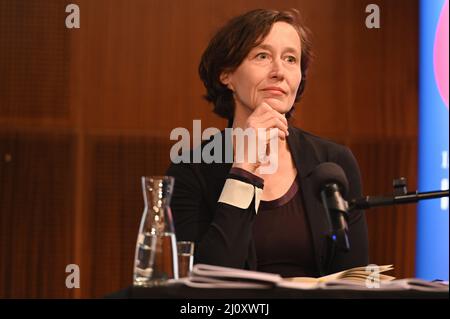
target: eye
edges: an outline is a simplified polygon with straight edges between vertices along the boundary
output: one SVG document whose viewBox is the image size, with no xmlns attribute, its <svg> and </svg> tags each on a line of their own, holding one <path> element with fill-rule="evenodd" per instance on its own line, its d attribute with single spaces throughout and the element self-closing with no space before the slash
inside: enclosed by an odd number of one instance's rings
<svg viewBox="0 0 450 319">
<path fill-rule="evenodd" d="M 297 62 L 297 58 L 294 56 L 287 56 L 286 59 L 287 62 L 292 63 L 293 63 L 293 64 Z"/>
<path fill-rule="evenodd" d="M 269 57 L 268 53 L 264 52 L 260 52 L 262 53 L 258 53 L 256 56 L 256 58 L 260 60 L 264 60 L 268 58 Z"/>
</svg>

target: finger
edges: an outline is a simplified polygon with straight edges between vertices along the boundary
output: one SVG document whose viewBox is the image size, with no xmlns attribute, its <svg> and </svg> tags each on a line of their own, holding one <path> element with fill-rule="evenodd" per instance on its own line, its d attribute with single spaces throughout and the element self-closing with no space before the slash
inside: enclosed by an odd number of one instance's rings
<svg viewBox="0 0 450 319">
<path fill-rule="evenodd" d="M 260 115 L 265 113 L 271 110 L 273 110 L 272 109 L 268 103 L 263 102 L 255 108 L 252 115 Z"/>
<path fill-rule="evenodd" d="M 252 114 L 249 118 L 253 124 L 257 127 L 269 127 L 267 126 L 263 126 L 265 122 L 269 121 L 270 119 L 275 118 L 279 120 L 279 121 L 283 123 L 284 127 L 288 128 L 288 124 L 286 119 L 284 116 L 273 110 L 271 110 L 257 116 L 254 116 Z"/>
<path fill-rule="evenodd" d="M 278 117 L 287 124 L 287 120 L 284 114 L 282 114 L 277 111 L 276 112 L 276 108 L 272 107 L 272 105 L 268 103 L 264 102 L 263 103 L 268 105 L 270 108 L 270 113 L 271 111 L 274 115 Z"/>
<path fill-rule="evenodd" d="M 283 131 L 275 127 L 272 127 L 268 128 L 259 128 L 258 131 L 258 141 L 261 141 L 265 143 L 269 143 L 271 139 L 278 138 L 285 140 L 286 138 L 286 133 Z"/>
<path fill-rule="evenodd" d="M 271 142 L 269 141 L 275 138 L 280 138 L 280 136 L 283 140 L 285 137 L 285 133 L 277 128 L 268 128 L 266 132 L 266 143 L 267 143 Z"/>
<path fill-rule="evenodd" d="M 259 134 L 258 137 L 258 157 L 260 160 L 266 157 L 266 155 L 269 155 L 269 150 L 270 150 L 269 146 L 272 140 L 274 139 L 278 140 L 280 130 L 276 128 L 271 128 L 266 130 L 265 134 Z M 275 143 L 277 142 L 276 140 Z"/>
<path fill-rule="evenodd" d="M 272 116 L 277 117 L 287 125 L 287 120 L 285 116 L 285 115 L 280 113 L 270 106 L 270 104 L 264 102 L 259 105 L 259 106 L 251 115 L 251 117 L 257 118 L 264 117 L 264 120 L 266 120 L 269 113 Z"/>
<path fill-rule="evenodd" d="M 284 118 L 279 116 L 279 114 L 277 115 L 272 112 L 273 111 L 269 111 L 257 116 L 253 115 L 252 115 L 248 118 L 246 126 L 248 127 L 252 127 L 256 129 L 259 128 L 266 128 L 271 127 L 266 123 L 273 123 L 272 118 L 275 121 L 282 123 L 282 125 L 280 129 L 284 130 L 285 126 L 287 129 L 287 122 L 284 121 Z"/>
<path fill-rule="evenodd" d="M 271 154 L 272 151 L 271 146 L 273 145 L 275 147 L 273 151 L 277 153 L 278 145 L 278 132 L 282 132 L 278 129 L 276 128 L 272 128 L 268 130 L 267 135 L 267 141 L 263 140 L 259 142 L 258 147 L 258 158 L 261 164 L 267 164 L 270 160 L 273 154 Z M 276 143 L 272 144 L 272 142 Z"/>
<path fill-rule="evenodd" d="M 268 111 L 265 112 L 256 116 L 251 115 L 251 116 L 254 121 L 254 123 L 261 124 L 275 117 L 272 112 Z"/>
<path fill-rule="evenodd" d="M 282 121 L 278 118 L 275 118 L 273 117 L 269 119 L 262 123 L 261 124 L 262 127 L 267 128 L 277 128 L 283 132 L 287 135 L 288 133 L 288 126 Z"/>
<path fill-rule="evenodd" d="M 287 120 L 284 115 L 281 114 L 274 110 L 270 111 L 272 112 L 268 112 L 275 118 L 276 118 L 283 123 L 284 126 L 288 127 L 288 123 Z"/>
</svg>

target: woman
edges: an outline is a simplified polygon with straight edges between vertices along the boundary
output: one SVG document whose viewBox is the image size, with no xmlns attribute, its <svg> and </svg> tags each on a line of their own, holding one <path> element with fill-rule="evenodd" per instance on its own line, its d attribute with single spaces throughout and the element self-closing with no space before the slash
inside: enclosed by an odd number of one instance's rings
<svg viewBox="0 0 450 319">
<path fill-rule="evenodd" d="M 365 217 L 362 211 L 352 212 L 348 222 L 351 250 L 347 253 L 336 250 L 330 243 L 326 213 L 320 200 L 313 191 L 310 172 L 319 164 L 325 162 L 334 162 L 343 168 L 349 181 L 348 199 L 361 196 L 361 186 L 359 169 L 356 161 L 348 148 L 312 135 L 289 125 L 287 121 L 293 110 L 293 104 L 299 100 L 305 88 L 307 70 L 311 53 L 306 31 L 299 21 L 296 11 L 281 12 L 270 10 L 258 9 L 234 18 L 218 31 L 203 54 L 199 68 L 200 76 L 207 90 L 206 99 L 212 103 L 217 114 L 229 120 L 229 127 L 245 129 L 264 129 L 277 128 L 278 150 L 267 150 L 278 161 L 275 173 L 264 174 L 262 169 L 267 163 L 249 161 L 251 149 L 244 147 L 244 160 L 231 163 L 191 163 L 172 164 L 167 173 L 176 179 L 171 205 L 174 216 L 177 239 L 196 241 L 195 263 L 203 263 L 277 273 L 285 277 L 300 276 L 318 276 L 357 266 L 367 265 L 368 259 L 367 234 Z M 262 137 L 267 144 L 272 136 L 268 134 Z M 234 150 L 224 149 L 222 154 Z"/>
</svg>

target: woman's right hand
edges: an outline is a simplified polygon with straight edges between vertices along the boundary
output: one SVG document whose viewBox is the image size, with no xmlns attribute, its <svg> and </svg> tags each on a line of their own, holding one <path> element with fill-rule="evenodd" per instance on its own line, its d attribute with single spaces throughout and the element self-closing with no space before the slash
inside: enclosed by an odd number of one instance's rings
<svg viewBox="0 0 450 319">
<path fill-rule="evenodd" d="M 243 155 L 240 159 L 236 157 L 236 150 L 240 151 L 237 144 L 238 140 L 235 138 L 233 145 L 234 145 L 235 155 L 233 167 L 241 168 L 255 174 L 259 166 L 262 164 L 260 156 L 258 156 L 258 143 L 265 143 L 266 155 L 270 155 L 269 143 L 272 138 L 277 138 L 283 140 L 289 135 L 288 130 L 288 124 L 285 116 L 274 110 L 270 105 L 265 102 L 263 102 L 256 108 L 248 118 L 243 129 L 244 131 L 247 129 L 252 129 L 256 137 L 255 141 L 258 141 L 254 147 L 250 147 L 248 139 L 245 139 L 244 145 L 240 149 L 243 153 Z M 260 132 L 258 129 L 264 129 L 264 132 Z M 278 130 L 269 130 L 273 128 Z M 262 136 L 258 133 L 264 133 Z"/>
</svg>

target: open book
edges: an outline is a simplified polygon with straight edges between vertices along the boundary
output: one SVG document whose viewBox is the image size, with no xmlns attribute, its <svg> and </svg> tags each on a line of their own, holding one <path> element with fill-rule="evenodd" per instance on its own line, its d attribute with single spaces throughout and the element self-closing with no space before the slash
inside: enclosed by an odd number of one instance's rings
<svg viewBox="0 0 450 319">
<path fill-rule="evenodd" d="M 189 277 L 184 279 L 185 284 L 192 287 L 203 288 L 268 288 L 276 286 L 299 289 L 314 289 L 325 288 L 334 286 L 363 287 L 391 281 L 396 278 L 381 273 L 394 269 L 392 265 L 378 266 L 358 267 L 343 271 L 333 274 L 318 278 L 303 277 L 287 278 L 283 278 L 277 274 L 268 273 L 253 271 L 224 267 L 202 264 L 196 264 L 193 269 Z"/>
<path fill-rule="evenodd" d="M 193 269 L 189 277 L 178 280 L 189 286 L 197 288 L 233 288 L 264 289 L 271 288 L 276 286 L 285 288 L 298 289 L 340 289 L 363 290 L 371 289 L 390 290 L 409 290 L 432 291 L 449 291 L 449 286 L 448 282 L 440 282 L 428 281 L 416 278 L 411 278 L 396 280 L 394 277 L 383 274 L 383 273 L 394 269 L 392 265 L 358 267 L 336 273 L 322 277 L 316 278 L 305 277 L 283 278 L 277 274 L 268 273 L 216 266 L 203 264 L 196 264 Z"/>
<path fill-rule="evenodd" d="M 284 278 L 282 282 L 279 283 L 279 286 L 290 288 L 301 288 L 310 286 L 313 288 L 331 288 L 350 287 L 352 286 L 356 288 L 360 287 L 373 288 L 386 284 L 394 280 L 396 278 L 382 273 L 394 270 L 393 265 L 384 265 L 380 266 L 376 265 L 369 265 L 364 267 L 357 267 L 346 270 L 318 278 L 306 277 L 302 277 Z"/>
</svg>

